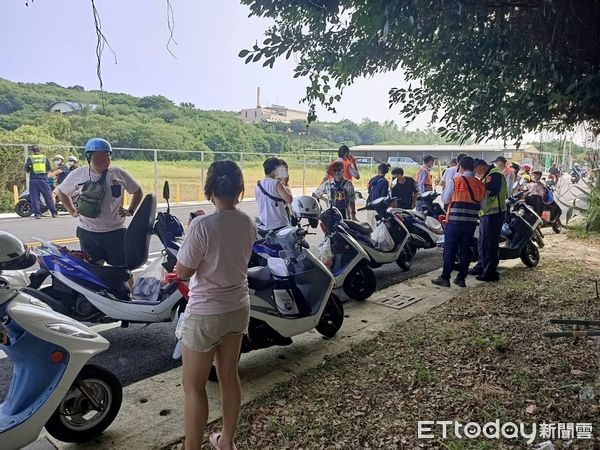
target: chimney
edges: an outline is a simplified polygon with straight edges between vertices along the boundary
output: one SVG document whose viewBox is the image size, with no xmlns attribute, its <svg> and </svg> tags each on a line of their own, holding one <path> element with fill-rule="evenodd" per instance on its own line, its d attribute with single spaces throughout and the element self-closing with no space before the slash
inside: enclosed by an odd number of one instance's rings
<svg viewBox="0 0 600 450">
<path fill-rule="evenodd" d="M 257 108 L 261 108 L 260 99 L 260 87 L 257 87 L 256 96 L 256 102 Z"/>
</svg>

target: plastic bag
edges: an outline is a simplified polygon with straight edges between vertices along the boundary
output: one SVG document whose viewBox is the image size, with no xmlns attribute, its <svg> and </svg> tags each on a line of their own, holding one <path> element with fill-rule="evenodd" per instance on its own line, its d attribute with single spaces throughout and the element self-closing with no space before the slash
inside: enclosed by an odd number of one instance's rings
<svg viewBox="0 0 600 450">
<path fill-rule="evenodd" d="M 384 222 L 380 222 L 371 236 L 376 248 L 381 251 L 389 251 L 393 249 L 395 245 L 394 241 L 389 232 Z"/>
<path fill-rule="evenodd" d="M 324 241 L 319 244 L 318 251 L 319 259 L 326 267 L 331 268 L 333 261 L 333 252 L 332 254 L 330 239 L 326 238 Z"/>
<path fill-rule="evenodd" d="M 157 301 L 159 297 L 165 270 L 162 266 L 164 258 L 162 257 L 158 257 L 151 262 L 139 275 L 135 277 L 135 283 L 132 292 L 133 299 L 139 299 L 147 301 Z"/>
</svg>

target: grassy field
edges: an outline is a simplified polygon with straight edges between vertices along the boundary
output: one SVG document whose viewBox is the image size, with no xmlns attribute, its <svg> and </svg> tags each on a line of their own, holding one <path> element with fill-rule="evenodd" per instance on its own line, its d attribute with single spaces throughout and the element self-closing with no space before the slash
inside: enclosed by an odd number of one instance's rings
<svg viewBox="0 0 600 450">
<path fill-rule="evenodd" d="M 204 163 L 204 169 L 199 161 L 158 161 L 158 177 L 159 191 L 165 180 L 169 181 L 171 189 L 173 200 L 182 202 L 203 200 L 202 190 L 201 188 L 205 178 L 209 163 Z M 288 158 L 286 160 L 289 166 L 290 178 L 290 184 L 292 188 L 304 188 L 305 193 L 310 194 L 318 186 L 324 175 L 327 161 L 312 160 L 304 165 L 304 161 L 298 161 Z M 114 164 L 130 172 L 137 181 L 141 184 L 144 191 L 149 192 L 154 189 L 154 165 L 153 161 L 121 160 L 115 159 Z M 245 181 L 246 193 L 247 198 L 253 197 L 256 181 L 263 178 L 262 161 L 246 161 L 241 163 Z M 355 188 L 362 190 L 366 188 L 368 180 L 376 173 L 376 165 L 361 166 L 361 179 L 355 182 Z"/>
</svg>

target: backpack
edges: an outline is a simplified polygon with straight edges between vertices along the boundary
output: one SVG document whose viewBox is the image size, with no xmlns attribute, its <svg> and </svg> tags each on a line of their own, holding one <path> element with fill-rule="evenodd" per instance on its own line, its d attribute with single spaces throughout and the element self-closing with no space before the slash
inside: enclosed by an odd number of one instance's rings
<svg viewBox="0 0 600 450">
<path fill-rule="evenodd" d="M 106 189 L 106 178 L 108 170 L 105 170 L 98 181 L 93 181 L 89 180 L 83 183 L 82 191 L 77 200 L 77 208 L 81 216 L 89 218 L 95 218 L 99 216 L 101 212 L 102 201 L 105 195 Z"/>
<path fill-rule="evenodd" d="M 551 190 L 548 188 L 544 186 L 544 194 L 542 198 L 542 199 L 545 204 L 550 204 L 554 202 L 554 196 Z"/>
</svg>

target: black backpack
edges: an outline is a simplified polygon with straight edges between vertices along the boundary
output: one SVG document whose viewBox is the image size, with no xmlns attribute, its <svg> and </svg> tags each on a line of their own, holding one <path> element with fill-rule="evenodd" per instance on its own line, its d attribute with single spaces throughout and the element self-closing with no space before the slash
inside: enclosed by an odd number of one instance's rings
<svg viewBox="0 0 600 450">
<path fill-rule="evenodd" d="M 105 170 L 98 181 L 91 181 L 91 179 L 83 183 L 82 191 L 77 200 L 77 208 L 81 216 L 89 218 L 95 218 L 100 215 L 101 211 L 102 202 L 106 192 L 106 178 L 108 170 Z"/>
</svg>

